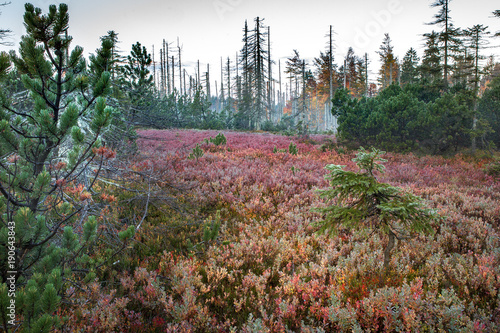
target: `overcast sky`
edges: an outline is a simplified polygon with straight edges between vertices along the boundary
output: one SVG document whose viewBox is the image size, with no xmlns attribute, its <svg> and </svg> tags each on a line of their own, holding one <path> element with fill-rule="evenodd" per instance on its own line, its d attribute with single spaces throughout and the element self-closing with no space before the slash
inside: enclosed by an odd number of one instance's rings
<svg viewBox="0 0 500 333">
<path fill-rule="evenodd" d="M 73 37 L 74 44 L 84 47 L 86 53 L 92 53 L 100 46 L 99 37 L 104 35 L 110 30 L 116 31 L 121 42 L 119 46 L 124 55 L 130 53 L 131 45 L 138 41 L 150 51 L 155 44 L 155 60 L 159 60 L 159 49 L 164 38 L 175 46 L 178 37 L 182 46 L 182 59 L 185 64 L 194 64 L 198 59 L 205 69 L 207 62 L 211 65 L 211 78 L 220 81 L 220 57 L 230 57 L 234 62 L 235 55 L 242 47 L 242 30 L 246 19 L 253 28 L 253 19 L 258 16 L 265 19 L 264 23 L 271 27 L 271 51 L 273 60 L 282 59 L 282 66 L 285 58 L 293 55 L 293 50 L 297 48 L 302 58 L 310 60 L 319 56 L 319 52 L 326 50 L 329 25 L 333 26 L 334 31 L 335 63 L 341 64 L 348 48 L 352 47 L 357 55 L 362 56 L 367 51 L 370 61 L 370 81 L 375 81 L 379 65 L 377 52 L 384 37 L 384 33 L 389 33 L 393 43 L 395 54 L 401 59 L 410 47 L 416 48 L 421 57 L 423 43 L 422 34 L 440 27 L 427 25 L 439 9 L 429 7 L 434 0 L 182 0 L 71 0 L 65 1 L 35 0 L 30 2 L 46 14 L 49 4 L 68 3 L 70 16 L 70 33 Z M 489 26 L 491 32 L 500 31 L 500 19 L 492 17 L 492 12 L 500 8 L 500 0 L 454 0 L 450 2 L 451 16 L 456 27 L 467 28 L 479 23 Z M 25 33 L 22 19 L 25 0 L 10 0 L 11 4 L 1 8 L 0 28 L 12 30 L 13 46 L 7 47 L 0 46 L 0 50 L 17 49 L 20 37 Z M 486 50 L 486 55 L 500 54 L 498 47 Z M 490 43 L 499 46 L 500 37 Z"/>
</svg>

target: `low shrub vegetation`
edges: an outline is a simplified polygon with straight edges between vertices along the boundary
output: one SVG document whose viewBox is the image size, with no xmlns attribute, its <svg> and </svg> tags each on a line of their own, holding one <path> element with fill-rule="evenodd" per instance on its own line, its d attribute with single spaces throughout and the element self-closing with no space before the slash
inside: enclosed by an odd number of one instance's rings
<svg viewBox="0 0 500 333">
<path fill-rule="evenodd" d="M 178 197 L 189 210 L 189 214 L 159 204 L 152 208 L 123 258 L 133 262 L 127 266 L 119 264 L 108 274 L 106 284 L 96 282 L 73 296 L 75 306 L 65 305 L 62 311 L 76 328 L 101 332 L 134 330 L 176 332 L 252 332 L 259 331 L 280 332 L 425 331 L 490 332 L 500 330 L 499 293 L 500 242 L 499 238 L 500 202 L 498 181 L 482 169 L 490 160 L 479 161 L 463 156 L 450 158 L 383 153 L 385 172 L 377 174 L 377 180 L 401 194 L 421 197 L 427 209 L 432 209 L 440 218 L 427 220 L 431 233 L 418 233 L 393 247 L 389 268 L 384 267 L 384 252 L 389 240 L 387 233 L 372 233 L 373 229 L 353 225 L 348 229 L 340 228 L 334 236 L 318 232 L 317 222 L 324 218 L 320 208 L 327 209 L 331 202 L 321 198 L 318 191 L 331 189 L 325 164 L 344 165 L 345 172 L 358 173 L 355 157 L 359 152 L 340 154 L 333 150 L 320 149 L 324 137 L 313 137 L 317 145 L 297 143 L 298 155 L 273 153 L 273 148 L 287 150 L 291 139 L 279 135 L 225 132 L 227 149 L 208 151 L 197 161 L 188 158 L 194 146 L 214 132 L 179 130 L 163 131 L 150 130 L 139 132 L 138 146 L 141 152 L 134 162 L 136 169 L 145 166 L 190 189 L 178 192 Z"/>
</svg>

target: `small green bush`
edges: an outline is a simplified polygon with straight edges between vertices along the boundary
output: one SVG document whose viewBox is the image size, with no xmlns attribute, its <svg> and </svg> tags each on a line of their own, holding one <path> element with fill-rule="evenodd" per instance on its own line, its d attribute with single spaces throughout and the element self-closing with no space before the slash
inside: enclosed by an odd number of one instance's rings
<svg viewBox="0 0 500 333">
<path fill-rule="evenodd" d="M 288 148 L 288 152 L 292 155 L 297 155 L 298 153 L 298 149 L 296 145 L 292 142 L 290 142 L 290 144 Z"/>
<path fill-rule="evenodd" d="M 192 151 L 188 157 L 188 159 L 195 159 L 197 160 L 204 155 L 204 151 L 203 150 L 200 146 L 199 144 L 196 144 Z"/>
<path fill-rule="evenodd" d="M 214 138 L 212 139 L 211 137 L 209 140 L 210 142 L 215 144 L 216 146 L 225 145 L 227 142 L 227 140 L 223 133 L 218 133 L 218 135 Z"/>
<path fill-rule="evenodd" d="M 483 170 L 489 175 L 495 177 L 500 177 L 500 160 L 495 160 L 495 161 L 486 165 Z"/>
</svg>

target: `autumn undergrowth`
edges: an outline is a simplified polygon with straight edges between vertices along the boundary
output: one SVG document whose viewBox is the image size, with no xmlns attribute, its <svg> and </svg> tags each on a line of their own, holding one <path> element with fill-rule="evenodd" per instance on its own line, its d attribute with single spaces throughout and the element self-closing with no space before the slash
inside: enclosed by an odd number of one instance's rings
<svg viewBox="0 0 500 333">
<path fill-rule="evenodd" d="M 105 284 L 97 279 L 86 295 L 87 302 L 68 314 L 78 328 L 99 332 L 120 331 L 171 332 L 417 332 L 421 331 L 488 332 L 500 330 L 500 182 L 484 168 L 495 161 L 457 155 L 451 158 L 386 153 L 385 172 L 377 177 L 380 181 L 422 198 L 426 206 L 436 210 L 441 218 L 431 221 L 432 234 L 420 234 L 396 244 L 386 270 L 383 264 L 387 236 L 368 229 L 343 229 L 334 236 L 320 233 L 314 223 L 323 218 L 320 210 L 330 204 L 320 197 L 318 190 L 328 188 L 326 164 L 345 165 L 346 170 L 358 171 L 353 160 L 356 153 L 339 146 L 331 136 L 311 135 L 307 142 L 288 137 L 263 133 L 222 132 L 227 142 L 217 145 L 207 139 L 220 134 L 214 131 L 174 130 L 144 130 L 138 132 L 139 155 L 131 162 L 133 170 L 147 170 L 156 177 L 155 194 L 175 198 L 175 206 L 163 200 L 151 201 L 147 215 L 122 259 L 128 264 L 117 263 Z M 142 220 L 145 200 L 132 202 L 133 194 L 118 191 L 115 195 L 120 219 Z M 137 180 L 136 184 L 145 194 L 152 184 Z M 188 158 L 197 145 L 204 152 L 196 158 Z M 170 184 L 176 184 L 184 189 L 172 191 Z M 290 152 L 291 141 L 296 148 Z"/>
</svg>

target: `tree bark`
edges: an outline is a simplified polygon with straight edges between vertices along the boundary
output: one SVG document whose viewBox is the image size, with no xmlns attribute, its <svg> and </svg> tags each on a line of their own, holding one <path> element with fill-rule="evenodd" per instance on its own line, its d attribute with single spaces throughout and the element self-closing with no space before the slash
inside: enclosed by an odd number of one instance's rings
<svg viewBox="0 0 500 333">
<path fill-rule="evenodd" d="M 389 235 L 388 233 L 389 239 L 388 243 L 384 251 L 384 269 L 387 271 L 389 267 L 389 265 L 391 258 L 391 252 L 394 247 L 395 243 L 395 234 L 391 231 L 393 230 L 389 230 Z"/>
</svg>

